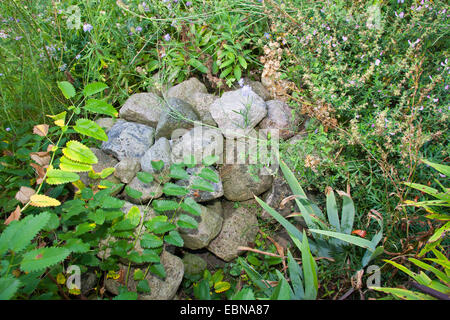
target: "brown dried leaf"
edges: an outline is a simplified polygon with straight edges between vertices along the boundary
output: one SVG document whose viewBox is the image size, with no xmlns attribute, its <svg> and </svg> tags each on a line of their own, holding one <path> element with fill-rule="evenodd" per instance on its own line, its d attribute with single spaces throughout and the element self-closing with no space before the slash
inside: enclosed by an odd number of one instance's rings
<svg viewBox="0 0 450 320">
<path fill-rule="evenodd" d="M 48 133 L 49 125 L 45 124 L 38 124 L 40 125 L 35 125 L 33 128 L 33 133 L 43 137 L 47 135 Z"/>
<path fill-rule="evenodd" d="M 45 171 L 44 168 L 34 163 L 30 163 L 30 167 L 31 165 L 35 170 L 38 176 L 38 178 L 36 180 L 36 184 L 41 184 L 43 181 L 45 175 Z"/>
<path fill-rule="evenodd" d="M 17 193 L 16 192 L 15 198 L 23 204 L 27 203 L 32 195 L 35 194 L 35 190 L 31 188 L 23 186 L 22 186 Z"/>
<path fill-rule="evenodd" d="M 15 210 L 16 211 L 13 211 L 5 221 L 4 223 L 5 225 L 9 225 L 11 222 L 15 220 L 19 220 L 21 215 L 21 211 L 20 206 L 17 206 Z"/>
<path fill-rule="evenodd" d="M 45 166 L 49 164 L 50 162 L 51 156 L 50 158 L 49 152 L 31 152 L 30 155 L 31 159 L 35 161 L 38 164 L 42 166 Z"/>
</svg>

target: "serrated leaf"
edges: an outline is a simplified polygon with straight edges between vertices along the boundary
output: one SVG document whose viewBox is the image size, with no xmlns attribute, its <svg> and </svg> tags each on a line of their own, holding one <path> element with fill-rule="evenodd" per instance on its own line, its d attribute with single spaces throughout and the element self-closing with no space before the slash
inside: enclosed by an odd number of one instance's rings
<svg viewBox="0 0 450 320">
<path fill-rule="evenodd" d="M 163 279 L 165 279 L 166 275 L 165 269 L 163 265 L 161 263 L 157 263 L 150 266 L 150 272 L 151 272 L 156 275 Z"/>
<path fill-rule="evenodd" d="M 231 287 L 231 286 L 229 282 L 221 281 L 214 284 L 214 288 L 216 293 L 221 293 L 226 291 L 230 289 Z"/>
<path fill-rule="evenodd" d="M 87 85 L 83 90 L 83 95 L 86 97 L 90 96 L 103 91 L 104 90 L 109 87 L 105 84 L 100 82 L 95 82 Z"/>
<path fill-rule="evenodd" d="M 202 64 L 199 60 L 192 58 L 187 63 L 196 69 L 203 73 L 208 73 L 208 68 Z"/>
<path fill-rule="evenodd" d="M 8 300 L 12 298 L 15 294 L 20 286 L 21 286 L 21 281 L 10 276 L 4 278 L 0 278 L 0 300 Z"/>
<path fill-rule="evenodd" d="M 205 167 L 205 168 L 201 169 L 203 170 L 197 175 L 207 180 L 217 183 L 221 180 L 220 179 L 218 175 L 215 171 L 210 168 Z"/>
<path fill-rule="evenodd" d="M 176 210 L 179 206 L 178 202 L 171 200 L 154 200 L 152 203 L 153 208 L 157 211 L 161 212 L 168 211 Z"/>
<path fill-rule="evenodd" d="M 77 119 L 75 127 L 74 125 L 74 130 L 79 133 L 84 135 L 89 136 L 102 141 L 107 141 L 108 137 L 104 131 L 98 124 L 91 120 L 87 119 Z"/>
<path fill-rule="evenodd" d="M 43 207 L 58 206 L 61 204 L 58 200 L 44 195 L 39 194 L 35 194 L 30 197 L 30 205 L 37 207 Z"/>
<path fill-rule="evenodd" d="M 238 58 L 239 62 L 242 67 L 242 68 L 247 69 L 247 63 L 244 57 L 240 56 L 238 56 Z"/>
<path fill-rule="evenodd" d="M 169 234 L 164 237 L 164 241 L 169 244 L 180 247 L 183 247 L 184 243 L 184 241 L 178 231 L 174 230 L 172 231 L 170 231 Z"/>
<path fill-rule="evenodd" d="M 59 88 L 63 94 L 66 99 L 69 99 L 75 96 L 76 92 L 75 89 L 71 83 L 67 81 L 60 81 L 62 82 L 57 82 L 57 84 Z"/>
<path fill-rule="evenodd" d="M 234 75 L 236 79 L 236 80 L 240 80 L 242 75 L 242 73 L 241 69 L 239 65 L 236 65 L 234 68 Z"/>
<path fill-rule="evenodd" d="M 60 159 L 60 164 L 59 166 L 61 170 L 68 172 L 86 172 L 91 170 L 92 166 L 89 164 L 82 163 L 74 161 L 64 156 L 63 155 Z"/>
<path fill-rule="evenodd" d="M 163 193 L 168 196 L 182 196 L 188 194 L 188 192 L 187 188 L 171 183 L 166 183 L 163 188 Z"/>
<path fill-rule="evenodd" d="M 206 166 L 210 166 L 217 162 L 219 160 L 219 156 L 215 155 L 211 155 L 207 156 L 202 159 L 202 163 Z"/>
<path fill-rule="evenodd" d="M 48 247 L 46 248 L 41 248 L 30 251 L 25 254 L 22 261 L 20 265 L 21 270 L 26 272 L 30 272 L 42 270 L 52 266 L 62 261 L 70 254 L 70 250 L 60 247 Z"/>
<path fill-rule="evenodd" d="M 92 99 L 88 99 L 84 108 L 87 110 L 95 113 L 107 115 L 113 117 L 117 117 L 118 115 L 118 111 L 110 104 L 102 100 Z"/>
<path fill-rule="evenodd" d="M 125 191 L 128 196 L 134 199 L 138 199 L 142 197 L 143 193 L 137 190 L 132 188 L 127 185 L 126 187 L 125 185 Z"/>
<path fill-rule="evenodd" d="M 167 216 L 157 216 L 149 220 L 144 223 L 147 228 L 149 232 L 152 232 L 156 234 L 162 234 L 169 231 L 173 230 L 177 227 L 171 223 L 167 221 Z"/>
<path fill-rule="evenodd" d="M 163 243 L 163 240 L 159 237 L 153 234 L 149 234 L 147 233 L 143 235 L 140 241 L 141 247 L 146 248 L 151 248 L 149 249 L 161 247 Z"/>
<path fill-rule="evenodd" d="M 185 170 L 178 165 L 173 164 L 170 169 L 170 172 L 169 177 L 180 180 L 185 180 L 189 179 L 190 176 L 189 175 Z"/>
<path fill-rule="evenodd" d="M 182 228 L 185 228 L 194 229 L 198 227 L 198 222 L 192 217 L 185 214 L 181 214 L 178 218 L 177 223 L 178 226 Z"/>
<path fill-rule="evenodd" d="M 143 293 L 150 293 L 151 291 L 151 289 L 149 285 L 147 280 L 140 280 L 137 285 L 136 288 L 138 292 Z"/>
<path fill-rule="evenodd" d="M 187 212 L 197 216 L 201 215 L 202 209 L 202 207 L 193 199 L 188 197 L 187 199 L 186 197 L 181 205 L 182 209 Z"/>
<path fill-rule="evenodd" d="M 212 192 L 214 192 L 214 187 L 207 181 L 202 178 L 198 178 L 195 178 L 190 188 L 195 190 L 196 189 L 203 191 Z"/>
<path fill-rule="evenodd" d="M 133 274 L 133 278 L 135 281 L 139 281 L 144 279 L 144 272 L 140 269 L 135 269 L 134 273 Z"/>
<path fill-rule="evenodd" d="M 138 296 L 137 292 L 133 292 L 127 291 L 121 293 L 112 299 L 115 300 L 137 300 Z"/>
<path fill-rule="evenodd" d="M 63 184 L 72 182 L 76 181 L 80 179 L 79 175 L 77 173 L 73 172 L 64 171 L 59 169 L 50 169 L 48 170 L 47 171 L 47 176 L 46 181 L 47 183 L 52 185 Z"/>
<path fill-rule="evenodd" d="M 99 161 L 98 160 L 94 153 L 87 147 L 78 141 L 72 140 L 68 142 L 67 142 L 66 146 L 62 151 L 65 156 L 73 161 L 90 164 L 95 164 Z"/>
<path fill-rule="evenodd" d="M 81 239 L 68 239 L 64 247 L 72 252 L 77 253 L 84 253 L 89 252 L 90 248 L 90 246 L 88 243 L 84 243 Z"/>
<path fill-rule="evenodd" d="M 164 162 L 161 160 L 151 160 L 151 165 L 155 171 L 158 171 L 162 170 L 164 166 Z"/>
<path fill-rule="evenodd" d="M 142 182 L 147 184 L 152 182 L 154 179 L 154 178 L 151 173 L 145 172 L 138 172 L 136 175 L 138 179 Z"/>
</svg>

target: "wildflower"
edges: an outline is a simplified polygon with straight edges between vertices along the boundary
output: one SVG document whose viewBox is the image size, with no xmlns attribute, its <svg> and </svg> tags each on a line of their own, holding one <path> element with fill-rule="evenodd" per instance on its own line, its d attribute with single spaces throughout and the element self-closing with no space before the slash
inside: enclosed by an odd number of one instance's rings
<svg viewBox="0 0 450 320">
<path fill-rule="evenodd" d="M 78 60 L 80 59 L 81 55 L 79 54 L 77 55 L 76 55 L 75 59 Z"/>
<path fill-rule="evenodd" d="M 163 36 L 163 39 L 168 42 L 169 40 L 170 42 L 171 36 L 168 34 L 167 34 Z"/>
<path fill-rule="evenodd" d="M 345 42 L 349 39 L 345 36 L 342 37 L 343 42 Z"/>
<path fill-rule="evenodd" d="M 67 64 L 64 64 L 60 66 L 59 69 L 61 71 L 65 71 L 67 67 Z"/>
<path fill-rule="evenodd" d="M 404 3 L 404 0 L 397 0 L 397 3 Z"/>
<path fill-rule="evenodd" d="M 450 85 L 446 85 L 445 88 L 445 90 L 448 90 L 449 86 Z"/>
<path fill-rule="evenodd" d="M 401 20 L 404 16 L 404 12 L 400 12 L 400 14 L 397 14 L 397 12 L 395 12 L 395 16 L 401 18 Z"/>
<path fill-rule="evenodd" d="M 185 5 L 188 7 L 192 5 L 192 2 L 191 1 L 187 1 Z"/>
<path fill-rule="evenodd" d="M 378 59 L 376 59 L 375 64 L 377 66 L 382 62 Z"/>
<path fill-rule="evenodd" d="M 135 28 L 136 33 L 137 32 L 141 32 L 142 31 L 142 27 L 140 26 L 139 26 Z"/>
<path fill-rule="evenodd" d="M 445 178 L 446 176 L 447 175 L 441 174 L 439 174 L 440 177 Z"/>
<path fill-rule="evenodd" d="M 249 95 L 251 91 L 252 91 L 250 86 L 248 85 L 244 85 L 246 86 L 243 86 L 241 90 L 242 90 L 241 92 L 244 97 L 250 96 Z"/>
<path fill-rule="evenodd" d="M 8 132 L 12 129 L 8 127 L 4 129 L 7 131 Z"/>
<path fill-rule="evenodd" d="M 265 34 L 264 32 L 264 36 L 267 40 L 268 39 L 270 38 L 270 34 L 266 32 Z"/>
<path fill-rule="evenodd" d="M 242 77 L 238 82 L 239 86 L 242 87 L 244 86 L 244 80 Z"/>
<path fill-rule="evenodd" d="M 83 31 L 86 32 L 90 32 L 93 28 L 93 26 L 92 25 L 88 23 L 84 23 L 83 27 Z"/>
</svg>

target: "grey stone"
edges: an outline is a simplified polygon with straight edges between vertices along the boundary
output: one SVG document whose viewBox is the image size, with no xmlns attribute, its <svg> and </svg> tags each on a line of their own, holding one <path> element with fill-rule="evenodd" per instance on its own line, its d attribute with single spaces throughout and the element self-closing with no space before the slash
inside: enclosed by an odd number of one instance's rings
<svg viewBox="0 0 450 320">
<path fill-rule="evenodd" d="M 207 263 L 204 259 L 197 255 L 189 253 L 187 253 L 183 256 L 182 260 L 185 268 L 185 274 L 193 276 L 198 275 L 202 275 L 203 271 L 207 268 Z"/>
<path fill-rule="evenodd" d="M 130 182 L 136 175 L 137 172 L 140 171 L 141 165 L 140 167 L 140 162 L 138 159 L 132 158 L 126 158 L 122 160 L 115 166 L 115 169 L 114 176 L 118 178 L 121 182 L 126 184 Z"/>
<path fill-rule="evenodd" d="M 163 171 L 168 170 L 172 162 L 171 159 L 171 147 L 169 141 L 165 137 L 161 137 L 156 141 L 154 145 L 149 148 L 140 161 L 142 170 L 146 172 L 152 173 L 156 172 L 151 164 L 152 161 L 157 161 L 161 160 L 164 162 L 164 166 Z"/>
<path fill-rule="evenodd" d="M 93 272 L 86 272 L 81 274 L 81 291 L 83 295 L 85 295 L 89 293 L 89 291 L 96 287 L 97 283 L 97 277 L 95 273 Z"/>
<path fill-rule="evenodd" d="M 211 115 L 210 110 L 210 105 L 219 98 L 212 94 L 204 93 L 200 92 L 196 92 L 191 96 L 190 102 L 193 107 L 199 115 L 202 123 L 207 125 L 217 127 L 217 124 Z"/>
<path fill-rule="evenodd" d="M 267 117 L 262 120 L 259 124 L 259 128 L 263 130 L 271 129 L 275 129 L 279 130 L 279 137 L 283 139 L 287 139 L 291 137 L 295 134 L 295 125 L 299 121 L 294 121 L 292 113 L 292 109 L 284 102 L 279 100 L 271 100 L 266 102 L 268 112 Z"/>
<path fill-rule="evenodd" d="M 222 227 L 223 218 L 219 213 L 204 206 L 200 205 L 202 210 L 200 216 L 192 216 L 197 220 L 198 224 L 198 228 L 194 229 L 180 228 L 180 234 L 184 241 L 184 247 L 194 250 L 200 249 L 206 247 L 219 233 Z"/>
<path fill-rule="evenodd" d="M 201 163 L 202 159 L 207 156 L 214 155 L 221 157 L 223 150 L 223 137 L 219 129 L 218 130 L 201 126 L 197 126 L 187 132 L 174 142 L 172 146 L 172 163 L 181 163 L 187 157 L 194 156 L 196 163 Z"/>
<path fill-rule="evenodd" d="M 270 188 L 273 180 L 273 176 L 264 173 L 262 169 L 243 164 L 237 164 L 235 165 L 223 165 L 220 169 L 220 174 L 224 191 L 224 197 L 231 201 L 242 201 L 252 199 L 254 195 L 258 196 Z"/>
<path fill-rule="evenodd" d="M 258 81 L 254 81 L 247 78 L 244 78 L 244 85 L 249 85 L 251 88 L 255 93 L 266 101 L 270 100 L 271 96 L 268 90 L 264 87 L 262 83 Z"/>
<path fill-rule="evenodd" d="M 174 130 L 179 129 L 189 129 L 194 127 L 194 121 L 198 121 L 199 117 L 190 104 L 182 100 L 175 98 L 169 98 L 161 114 L 160 119 L 156 128 L 156 138 L 165 137 L 171 140 L 171 136 Z"/>
<path fill-rule="evenodd" d="M 184 272 L 184 266 L 183 262 L 180 258 L 164 250 L 161 255 L 161 262 L 164 267 L 166 275 L 165 279 L 162 279 L 150 272 L 147 275 L 145 279 L 147 281 L 151 291 L 150 293 L 138 293 L 138 300 L 168 300 L 173 299 L 183 278 Z M 117 295 L 119 292 L 118 287 L 119 289 L 120 284 L 117 280 L 107 279 L 105 282 L 106 289 L 112 293 Z M 136 292 L 138 281 L 135 281 L 131 275 L 128 280 L 127 290 Z M 122 272 L 127 272 L 127 265 L 120 265 Z M 133 275 L 136 268 L 131 267 L 130 274 Z M 140 268 L 145 271 L 146 268 Z"/>
<path fill-rule="evenodd" d="M 235 91 L 225 92 L 222 97 L 214 101 L 210 106 L 210 112 L 213 118 L 216 122 L 221 130 L 223 135 L 227 138 L 239 138 L 250 133 L 255 126 L 267 115 L 267 109 L 264 100 L 253 92 L 249 87 L 245 86 L 245 87 Z"/>
<path fill-rule="evenodd" d="M 163 100 L 154 93 L 136 93 L 129 97 L 126 101 L 122 107 L 119 112 L 120 117 L 128 121 L 141 123 L 152 127 L 156 127 L 160 117 L 163 106 Z"/>
<path fill-rule="evenodd" d="M 174 86 L 168 89 L 167 94 L 168 98 L 177 98 L 187 102 L 188 104 L 194 105 L 194 101 L 192 98 L 195 93 L 201 93 L 206 94 L 207 90 L 206 86 L 197 79 L 193 77 Z"/>
<path fill-rule="evenodd" d="M 242 207 L 235 209 L 234 208 L 226 210 L 224 205 L 224 219 L 222 228 L 218 236 L 211 241 L 207 248 L 211 252 L 220 258 L 228 262 L 236 258 L 240 254 L 244 252 L 238 249 L 239 246 L 248 246 L 254 241 L 258 231 L 258 223 L 255 216 Z"/>
<path fill-rule="evenodd" d="M 145 203 L 152 199 L 156 199 L 162 196 L 162 186 L 155 181 L 149 183 L 145 183 L 139 180 L 137 176 L 128 184 L 128 188 L 129 187 L 138 191 L 142 193 L 142 196 L 138 199 L 132 198 L 126 194 L 126 191 L 123 192 L 126 199 L 131 202 L 136 204 Z"/>
<path fill-rule="evenodd" d="M 104 117 L 105 118 L 100 118 L 95 121 L 98 125 L 104 129 L 106 133 L 109 131 L 117 120 L 112 118 Z"/>
<path fill-rule="evenodd" d="M 148 126 L 141 124 L 119 120 L 115 124 L 108 133 L 108 141 L 102 143 L 102 150 L 107 153 L 112 155 L 120 160 L 127 158 L 136 158 L 140 159 L 150 147 L 153 143 L 155 130 Z"/>
<path fill-rule="evenodd" d="M 191 197 L 195 199 L 196 202 L 203 202 L 215 199 L 223 196 L 224 192 L 223 186 L 221 181 L 214 182 L 207 180 L 212 186 L 214 190 L 213 192 L 206 191 L 193 189 L 189 190 L 187 197 Z M 193 185 L 196 179 L 203 179 L 197 176 L 206 166 L 200 165 L 202 166 L 197 166 L 193 168 L 187 168 L 186 171 L 190 177 L 188 180 L 180 180 L 176 181 L 177 185 L 188 187 Z M 218 178 L 219 174 L 217 170 L 210 166 L 206 168 L 208 168 L 215 172 Z"/>
</svg>

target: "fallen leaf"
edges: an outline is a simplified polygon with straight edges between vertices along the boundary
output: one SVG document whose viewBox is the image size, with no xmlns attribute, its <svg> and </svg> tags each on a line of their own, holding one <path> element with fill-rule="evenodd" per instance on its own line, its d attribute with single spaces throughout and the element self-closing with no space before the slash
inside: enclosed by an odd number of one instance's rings
<svg viewBox="0 0 450 320">
<path fill-rule="evenodd" d="M 35 163 L 30 163 L 30 164 L 35 170 L 38 176 L 38 178 L 36 180 L 36 184 L 41 184 L 43 181 L 44 175 L 45 177 L 45 172 L 44 168 L 40 166 Z"/>
<path fill-rule="evenodd" d="M 362 230 L 353 230 L 351 233 L 351 234 L 355 234 L 363 238 L 365 238 L 365 237 L 367 233 L 366 231 Z"/>
<path fill-rule="evenodd" d="M 48 133 L 49 125 L 45 124 L 38 124 L 40 125 L 35 125 L 33 128 L 33 133 L 43 137 L 47 135 Z"/>
<path fill-rule="evenodd" d="M 4 224 L 6 225 L 10 225 L 8 224 L 15 220 L 19 220 L 21 215 L 21 211 L 20 206 L 17 206 L 16 208 L 9 216 L 5 221 Z"/>
<path fill-rule="evenodd" d="M 31 152 L 30 155 L 31 159 L 41 166 L 45 166 L 49 164 L 50 162 L 51 156 L 50 158 L 49 152 Z"/>
<path fill-rule="evenodd" d="M 23 204 L 26 204 L 29 200 L 32 195 L 35 194 L 35 190 L 31 188 L 23 186 L 22 186 L 17 193 L 16 192 L 15 198 Z"/>
</svg>

